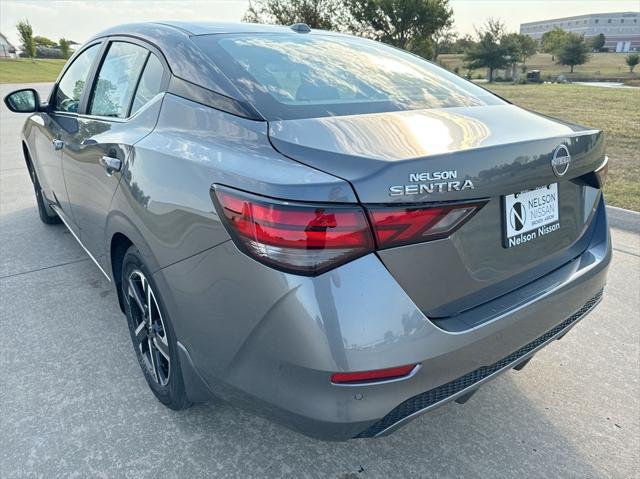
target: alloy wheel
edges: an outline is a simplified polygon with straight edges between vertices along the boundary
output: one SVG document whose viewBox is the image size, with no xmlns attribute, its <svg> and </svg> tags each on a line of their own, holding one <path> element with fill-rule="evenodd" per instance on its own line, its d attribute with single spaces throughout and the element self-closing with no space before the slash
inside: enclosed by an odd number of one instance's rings
<svg viewBox="0 0 640 479">
<path fill-rule="evenodd" d="M 147 371 L 157 384 L 164 386 L 168 383 L 171 369 L 170 353 L 165 325 L 154 293 L 145 275 L 139 270 L 134 270 L 128 275 L 127 298 L 133 321 L 135 340 Z"/>
</svg>

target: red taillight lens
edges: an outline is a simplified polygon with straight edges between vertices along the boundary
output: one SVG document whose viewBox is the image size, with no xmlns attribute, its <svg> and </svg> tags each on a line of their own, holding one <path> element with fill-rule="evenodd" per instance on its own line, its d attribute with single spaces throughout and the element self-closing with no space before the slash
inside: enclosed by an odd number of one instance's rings
<svg viewBox="0 0 640 479">
<path fill-rule="evenodd" d="M 422 208 L 408 207 L 399 208 L 387 207 L 369 208 L 368 212 L 375 234 L 377 242 L 379 248 L 386 248 L 431 240 L 449 236 L 485 204 L 483 203 L 475 203 Z"/>
<path fill-rule="evenodd" d="M 252 257 L 264 263 L 282 270 L 295 272 L 299 274 L 314 275 L 373 251 L 374 247 L 371 232 L 362 208 L 355 206 L 308 204 L 301 204 L 268 199 L 221 186 L 215 186 L 214 200 L 220 216 L 238 246 Z"/>
<path fill-rule="evenodd" d="M 353 372 L 335 373 L 331 375 L 331 382 L 337 384 L 354 384 L 389 380 L 396 379 L 407 376 L 413 372 L 418 365 L 416 364 L 402 366 L 376 370 Z"/>
</svg>

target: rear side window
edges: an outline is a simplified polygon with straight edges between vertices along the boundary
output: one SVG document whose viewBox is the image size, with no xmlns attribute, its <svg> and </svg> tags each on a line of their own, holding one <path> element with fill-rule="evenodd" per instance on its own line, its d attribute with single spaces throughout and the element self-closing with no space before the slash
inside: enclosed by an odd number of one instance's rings
<svg viewBox="0 0 640 479">
<path fill-rule="evenodd" d="M 75 59 L 64 74 L 57 86 L 54 104 L 54 110 L 74 113 L 78 111 L 79 104 L 90 70 L 99 51 L 99 43 L 88 48 Z"/>
<path fill-rule="evenodd" d="M 128 116 L 129 108 L 139 78 L 148 56 L 150 54 L 148 50 L 135 44 L 123 42 L 114 42 L 110 46 L 101 66 L 94 88 L 88 113 L 92 115 L 119 118 L 124 118 Z"/>
<path fill-rule="evenodd" d="M 192 38 L 198 45 L 268 120 L 383 112 L 387 111 L 501 104 L 501 100 L 488 92 L 435 65 L 409 53 L 373 41 L 338 35 L 284 33 L 272 34 L 206 35 Z"/>
<path fill-rule="evenodd" d="M 160 92 L 161 88 L 164 69 L 161 62 L 154 54 L 150 54 L 139 82 L 134 98 L 131 110 L 131 114 L 133 114 Z"/>
</svg>

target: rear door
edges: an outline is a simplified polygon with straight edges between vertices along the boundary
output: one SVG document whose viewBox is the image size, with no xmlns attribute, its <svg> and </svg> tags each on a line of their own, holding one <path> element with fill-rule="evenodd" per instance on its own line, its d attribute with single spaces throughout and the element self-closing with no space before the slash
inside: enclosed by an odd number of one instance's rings
<svg viewBox="0 0 640 479">
<path fill-rule="evenodd" d="M 132 155 L 133 145 L 153 130 L 160 110 L 163 90 L 168 81 L 168 72 L 157 53 L 152 53 L 146 45 L 129 39 L 125 40 L 112 39 L 106 47 L 104 56 L 94 76 L 91 90 L 83 100 L 76 130 L 66 132 L 62 159 L 68 196 L 75 219 L 79 227 L 83 244 L 104 267 L 105 247 L 104 228 L 111 201 L 120 180 L 125 163 Z"/>
</svg>

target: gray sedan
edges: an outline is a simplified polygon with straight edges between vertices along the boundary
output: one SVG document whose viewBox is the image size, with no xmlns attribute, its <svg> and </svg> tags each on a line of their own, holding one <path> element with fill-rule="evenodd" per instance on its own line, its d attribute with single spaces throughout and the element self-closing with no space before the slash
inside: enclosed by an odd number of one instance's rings
<svg viewBox="0 0 640 479">
<path fill-rule="evenodd" d="M 4 99 L 11 111 L 30 113 L 23 128 L 22 150 L 34 187 L 40 219 L 47 224 L 63 222 L 116 289 L 142 371 L 157 400 L 176 411 L 218 396 L 311 436 L 331 440 L 383 436 L 448 400 L 466 401 L 483 383 L 512 368 L 521 369 L 538 350 L 563 335 L 597 305 L 602 295 L 612 251 L 601 188 L 608 172 L 602 132 L 528 112 L 423 59 L 372 41 L 311 29 L 301 23 L 291 27 L 173 22 L 124 25 L 98 34 L 80 48 L 66 65 L 46 102 L 33 89 L 15 91 Z"/>
</svg>

